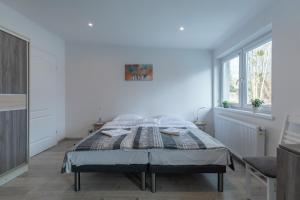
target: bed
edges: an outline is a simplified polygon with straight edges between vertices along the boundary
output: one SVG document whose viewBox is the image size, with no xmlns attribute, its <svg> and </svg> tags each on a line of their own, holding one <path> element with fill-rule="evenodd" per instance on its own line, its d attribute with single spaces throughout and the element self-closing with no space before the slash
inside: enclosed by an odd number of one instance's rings
<svg viewBox="0 0 300 200">
<path fill-rule="evenodd" d="M 66 153 L 63 166 L 62 171 L 67 173 L 74 172 L 75 191 L 80 191 L 80 173 L 86 172 L 110 171 L 140 173 L 141 177 L 141 188 L 145 191 L 146 172 L 150 172 L 151 176 L 151 188 L 152 192 L 156 192 L 156 175 L 162 173 L 214 173 L 218 174 L 218 191 L 223 191 L 223 175 L 226 171 L 226 166 L 232 164 L 230 152 L 226 147 L 217 140 L 197 128 L 193 123 L 175 118 L 169 117 L 136 118 L 131 117 L 116 118 L 112 121 L 105 124 L 102 129 L 90 135 L 82 140 Z M 115 129 L 123 129 L 130 130 L 130 133 L 119 137 L 108 137 L 102 134 L 105 130 L 112 130 Z M 170 135 L 161 132 L 169 127 L 174 127 L 181 131 L 178 136 Z"/>
</svg>

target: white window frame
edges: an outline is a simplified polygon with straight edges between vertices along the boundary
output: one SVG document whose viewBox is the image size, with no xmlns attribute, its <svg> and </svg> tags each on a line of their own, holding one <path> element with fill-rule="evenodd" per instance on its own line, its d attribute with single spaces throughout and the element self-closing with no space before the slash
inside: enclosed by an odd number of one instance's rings
<svg viewBox="0 0 300 200">
<path fill-rule="evenodd" d="M 230 103 L 231 107 L 238 108 L 242 107 L 241 96 L 241 92 L 240 92 L 242 84 L 241 83 L 241 74 L 242 76 L 241 72 L 242 52 L 243 51 L 239 50 L 233 52 L 222 59 L 221 60 L 221 77 L 221 96 L 222 102 L 226 99 L 223 99 L 224 92 L 223 91 L 224 85 L 223 87 L 224 75 L 224 63 L 236 57 L 239 57 L 239 103 Z"/>
<path fill-rule="evenodd" d="M 243 46 L 237 50 L 220 59 L 221 63 L 220 78 L 220 94 L 221 100 L 220 104 L 222 105 L 222 102 L 226 99 L 223 99 L 223 78 L 224 74 L 223 67 L 225 62 L 237 56 L 239 56 L 239 74 L 240 78 L 239 85 L 239 103 L 237 104 L 230 103 L 231 108 L 236 109 L 251 111 L 252 109 L 251 105 L 247 103 L 247 79 L 246 52 L 248 51 L 256 48 L 262 45 L 271 41 L 272 41 L 272 36 L 271 32 L 269 33 L 264 35 Z M 271 113 L 272 104 L 270 105 L 263 105 L 261 111 L 259 112 L 266 113 Z M 272 74 L 272 69 L 271 72 Z"/>
</svg>

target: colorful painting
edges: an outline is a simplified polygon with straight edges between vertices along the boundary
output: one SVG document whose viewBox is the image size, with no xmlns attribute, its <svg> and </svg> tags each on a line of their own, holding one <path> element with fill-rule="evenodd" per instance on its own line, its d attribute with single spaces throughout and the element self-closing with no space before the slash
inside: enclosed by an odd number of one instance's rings
<svg viewBox="0 0 300 200">
<path fill-rule="evenodd" d="M 152 81 L 153 79 L 153 65 L 151 64 L 126 64 L 125 67 L 125 80 L 132 81 Z"/>
</svg>

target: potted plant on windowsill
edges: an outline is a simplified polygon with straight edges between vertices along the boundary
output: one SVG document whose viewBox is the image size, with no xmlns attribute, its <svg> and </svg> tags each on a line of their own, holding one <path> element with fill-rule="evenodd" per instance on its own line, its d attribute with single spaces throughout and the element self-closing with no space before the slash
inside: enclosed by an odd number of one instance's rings
<svg viewBox="0 0 300 200">
<path fill-rule="evenodd" d="M 261 107 L 264 103 L 264 101 L 259 99 L 252 99 L 251 101 L 253 112 L 256 113 L 260 110 Z"/>
<path fill-rule="evenodd" d="M 226 100 L 222 102 L 223 107 L 225 108 L 229 108 L 230 104 L 229 101 Z"/>
</svg>

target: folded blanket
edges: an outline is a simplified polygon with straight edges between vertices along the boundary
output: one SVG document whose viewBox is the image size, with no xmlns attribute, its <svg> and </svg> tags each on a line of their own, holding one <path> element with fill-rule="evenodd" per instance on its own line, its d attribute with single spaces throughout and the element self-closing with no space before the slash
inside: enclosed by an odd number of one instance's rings
<svg viewBox="0 0 300 200">
<path fill-rule="evenodd" d="M 179 136 L 180 134 L 180 132 L 184 131 L 182 129 L 174 128 L 165 128 L 167 129 L 160 130 L 160 132 L 166 134 L 175 136 Z"/>
<path fill-rule="evenodd" d="M 132 132 L 127 130 L 121 129 L 114 129 L 112 130 L 104 130 L 99 133 L 101 133 L 107 136 L 111 137 L 115 137 L 128 134 Z"/>
</svg>

